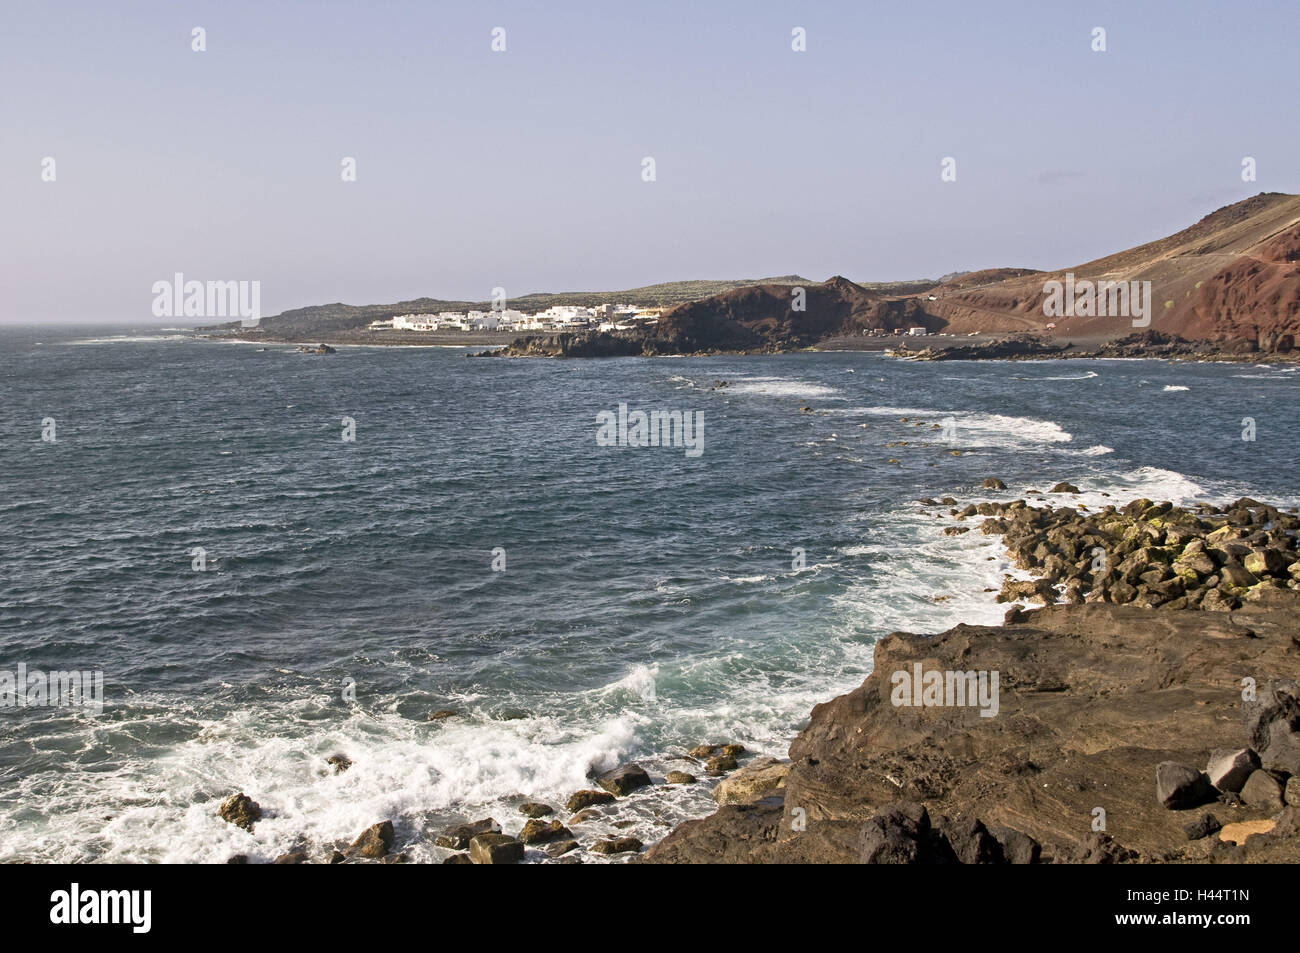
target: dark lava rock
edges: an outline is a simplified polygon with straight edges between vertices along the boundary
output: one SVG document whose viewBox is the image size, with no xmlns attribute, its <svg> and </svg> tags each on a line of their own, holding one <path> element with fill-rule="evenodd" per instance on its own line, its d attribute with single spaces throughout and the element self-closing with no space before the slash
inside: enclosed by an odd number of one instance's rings
<svg viewBox="0 0 1300 953">
<path fill-rule="evenodd" d="M 866 864 L 921 864 L 954 863 L 957 859 L 946 839 L 933 830 L 927 809 L 917 802 L 904 801 L 886 805 L 862 826 L 860 838 L 860 862 Z"/>
<path fill-rule="evenodd" d="M 643 845 L 641 841 L 634 837 L 629 836 L 599 840 L 589 849 L 593 852 L 604 855 L 632 852 L 639 852 Z"/>
<path fill-rule="evenodd" d="M 473 837 L 481 834 L 499 832 L 499 826 L 491 817 L 467 824 L 459 825 L 447 829 L 435 839 L 436 846 L 454 850 L 467 850 Z"/>
<path fill-rule="evenodd" d="M 473 864 L 513 864 L 523 860 L 525 852 L 524 845 L 512 837 L 499 833 L 486 833 L 475 836 L 470 842 L 469 857 Z"/>
<path fill-rule="evenodd" d="M 563 838 L 572 838 L 572 832 L 559 821 L 555 820 L 549 822 L 538 819 L 533 819 L 526 822 L 522 829 L 518 839 L 525 844 L 541 843 Z"/>
<path fill-rule="evenodd" d="M 593 805 L 606 804 L 611 803 L 616 800 L 615 796 L 607 791 L 587 790 L 581 790 L 571 795 L 566 804 L 566 811 L 573 814 Z"/>
<path fill-rule="evenodd" d="M 1251 772 L 1260 766 L 1259 758 L 1251 748 L 1240 748 L 1238 749 L 1216 749 L 1211 753 L 1206 772 L 1209 781 L 1218 790 L 1228 792 L 1240 792 Z"/>
<path fill-rule="evenodd" d="M 1005 862 L 1012 864 L 1035 864 L 1040 862 L 1041 846 L 1035 839 L 1020 831 L 1008 827 L 996 826 L 989 830 L 1000 844 Z"/>
<path fill-rule="evenodd" d="M 634 790 L 651 784 L 650 776 L 640 765 L 633 762 L 621 766 L 598 776 L 596 780 L 599 785 L 607 791 L 619 797 L 624 796 Z"/>
<path fill-rule="evenodd" d="M 1122 846 L 1106 833 L 1092 832 L 1085 837 L 1083 841 L 1064 853 L 1057 862 L 1075 864 L 1116 864 L 1136 862 L 1138 858 L 1137 853 Z"/>
<path fill-rule="evenodd" d="M 1240 792 L 1241 799 L 1247 806 L 1270 813 L 1280 811 L 1284 806 L 1282 785 L 1269 771 L 1258 770 L 1251 773 Z"/>
<path fill-rule="evenodd" d="M 304 852 L 298 851 L 294 851 L 278 855 L 272 863 L 276 865 L 288 865 L 305 864 L 309 862 L 309 856 Z"/>
<path fill-rule="evenodd" d="M 1196 820 L 1186 825 L 1184 829 L 1189 840 L 1199 840 L 1216 833 L 1221 829 L 1222 825 L 1214 815 L 1207 813 Z"/>
<path fill-rule="evenodd" d="M 556 842 L 547 846 L 544 851 L 551 857 L 554 858 L 561 856 L 579 848 L 579 843 L 575 840 L 570 839 Z"/>
<path fill-rule="evenodd" d="M 358 856 L 371 859 L 381 858 L 388 853 L 391 848 L 394 838 L 394 830 L 391 821 L 385 820 L 368 828 L 360 834 L 347 850 L 348 856 Z"/>
<path fill-rule="evenodd" d="M 251 832 L 255 822 L 262 818 L 262 810 L 256 802 L 241 792 L 230 797 L 220 805 L 218 814 L 222 819 L 246 830 Z"/>
<path fill-rule="evenodd" d="M 1175 810 L 1196 807 L 1215 797 L 1211 786 L 1205 776 L 1199 771 L 1186 765 L 1171 761 L 1164 761 L 1157 766 L 1156 777 L 1156 798 L 1166 808 Z"/>
<path fill-rule="evenodd" d="M 473 862 L 467 853 L 455 853 L 445 858 L 442 862 L 444 865 L 451 864 L 472 864 Z"/>
</svg>

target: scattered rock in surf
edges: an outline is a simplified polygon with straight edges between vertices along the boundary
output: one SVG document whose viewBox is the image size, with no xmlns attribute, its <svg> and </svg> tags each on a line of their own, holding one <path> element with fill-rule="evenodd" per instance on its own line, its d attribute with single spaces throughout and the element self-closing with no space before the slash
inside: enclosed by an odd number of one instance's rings
<svg viewBox="0 0 1300 953">
<path fill-rule="evenodd" d="M 565 855 L 579 848 L 579 843 L 575 840 L 570 839 L 561 841 L 548 845 L 544 850 L 550 857 L 555 858 Z"/>
<path fill-rule="evenodd" d="M 638 763 L 632 762 L 599 775 L 596 779 L 598 785 L 616 796 L 625 796 L 634 790 L 651 784 L 651 777 Z"/>
<path fill-rule="evenodd" d="M 228 864 L 248 864 L 249 860 L 248 856 L 244 854 L 235 854 L 228 858 L 226 862 Z"/>
<path fill-rule="evenodd" d="M 326 763 L 331 766 L 336 774 L 342 773 L 348 770 L 353 764 L 352 760 L 342 754 L 336 754 L 326 758 Z"/>
<path fill-rule="evenodd" d="M 490 817 L 472 823 L 453 826 L 443 831 L 435 840 L 436 846 L 456 850 L 467 850 L 473 837 L 482 834 L 500 832 L 500 826 Z"/>
<path fill-rule="evenodd" d="M 605 855 L 633 852 L 639 852 L 644 844 L 636 837 L 629 836 L 599 840 L 589 849 L 594 853 Z"/>
<path fill-rule="evenodd" d="M 432 721 L 439 720 L 444 720 L 448 718 L 456 716 L 459 712 L 454 709 L 440 709 L 433 712 L 429 713 L 426 720 Z"/>
<path fill-rule="evenodd" d="M 278 855 L 272 862 L 274 865 L 288 865 L 305 864 L 309 862 L 309 857 L 305 852 L 299 851 L 294 851 Z"/>
<path fill-rule="evenodd" d="M 587 790 L 581 790 L 571 795 L 566 804 L 566 809 L 570 814 L 574 814 L 590 806 L 612 803 L 617 798 L 607 791 Z"/>
<path fill-rule="evenodd" d="M 517 839 L 524 844 L 543 843 L 560 839 L 571 839 L 573 835 L 571 831 L 558 820 L 546 821 L 538 819 L 530 819 L 524 825 Z"/>
<path fill-rule="evenodd" d="M 954 526 L 950 527 L 946 527 L 943 532 L 945 536 L 958 536 L 970 532 L 970 527 L 963 527 Z"/>
<path fill-rule="evenodd" d="M 1077 494 L 1081 492 L 1078 487 L 1067 482 L 1058 482 L 1048 491 L 1052 493 L 1064 493 Z"/>
<path fill-rule="evenodd" d="M 455 853 L 445 858 L 442 862 L 444 865 L 453 864 L 472 864 L 473 862 L 467 853 Z"/>
<path fill-rule="evenodd" d="M 336 849 L 332 851 L 328 859 L 328 864 L 333 865 L 343 863 L 346 861 L 346 855 Z"/>
<path fill-rule="evenodd" d="M 1001 480 L 994 477 L 989 477 L 984 479 L 980 487 L 984 489 L 1001 490 L 1005 490 L 1007 485 Z"/>
<path fill-rule="evenodd" d="M 578 824 L 593 820 L 599 819 L 604 816 L 601 812 L 591 808 L 588 808 L 573 815 L 568 822 L 570 824 Z"/>
<path fill-rule="evenodd" d="M 725 772 L 735 770 L 738 766 L 738 762 L 734 756 L 723 754 L 707 759 L 705 767 L 708 773 L 715 776 L 719 775 Z"/>
<path fill-rule="evenodd" d="M 369 859 L 383 858 L 390 850 L 394 839 L 394 829 L 391 821 L 386 820 L 371 826 L 361 833 L 347 850 L 347 856 L 357 856 Z"/>
<path fill-rule="evenodd" d="M 667 773 L 665 779 L 666 783 L 675 785 L 696 783 L 697 780 L 695 776 L 683 771 L 673 771 Z"/>
<path fill-rule="evenodd" d="M 475 864 L 511 864 L 520 862 L 524 859 L 525 849 L 523 844 L 514 838 L 501 833 L 486 833 L 475 836 L 471 841 L 469 847 L 469 860 Z"/>
<path fill-rule="evenodd" d="M 264 815 L 259 805 L 242 792 L 229 797 L 220 807 L 217 815 L 224 820 L 248 831 L 252 832 L 254 824 Z"/>
<path fill-rule="evenodd" d="M 537 802 L 527 801 L 519 806 L 520 813 L 530 818 L 538 818 L 550 815 L 554 813 L 554 809 L 546 804 Z"/>
</svg>

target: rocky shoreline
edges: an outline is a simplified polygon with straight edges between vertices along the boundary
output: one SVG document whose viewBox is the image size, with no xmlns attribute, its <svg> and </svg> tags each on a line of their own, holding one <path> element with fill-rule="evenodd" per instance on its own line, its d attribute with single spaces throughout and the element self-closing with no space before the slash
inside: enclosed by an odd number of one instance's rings
<svg viewBox="0 0 1300 953">
<path fill-rule="evenodd" d="M 1300 573 L 1296 516 L 1251 500 L 1189 510 L 1144 500 L 1092 514 L 1071 506 L 1034 508 L 1018 500 L 949 509 L 956 525 L 985 510 L 984 532 L 1002 534 L 1020 567 L 1038 575 L 1030 581 L 1008 580 L 1000 599 L 1024 597 L 1049 604 L 1032 612 L 1015 603 L 1001 627 L 961 625 L 934 636 L 894 633 L 876 644 L 874 671 L 858 689 L 814 708 L 810 723 L 791 744 L 780 782 L 746 803 L 727 804 L 707 818 L 686 822 L 639 859 L 649 863 L 1293 863 L 1300 859 Z M 923 672 L 948 682 L 953 674 L 997 673 L 994 713 L 941 696 L 918 703 L 898 686 Z"/>
<path fill-rule="evenodd" d="M 1044 492 L 1005 502 L 917 501 L 951 520 L 949 536 L 973 530 L 1001 537 L 1023 579 L 1008 576 L 996 599 L 1012 603 L 1002 626 L 959 626 L 937 635 L 891 634 L 875 645 L 873 674 L 849 693 L 817 706 L 783 759 L 755 756 L 739 744 L 709 743 L 680 754 L 681 768 L 656 778 L 635 761 L 598 775 L 559 806 L 516 797 L 518 816 L 502 822 L 490 817 L 452 826 L 432 838 L 447 864 L 630 860 L 643 863 L 1221 863 L 1300 862 L 1300 514 L 1246 498 L 1226 506 L 1178 507 L 1143 499 L 1095 510 L 1068 501 L 1077 488 L 1061 482 Z M 679 825 L 649 849 L 637 838 L 619 833 L 623 808 L 650 806 L 668 788 L 712 781 L 717 812 Z M 413 858 L 386 818 L 348 842 L 297 845 L 273 863 L 404 863 Z M 251 832 L 263 812 L 242 792 L 224 801 L 218 816 Z M 328 759 L 335 772 L 351 767 L 345 754 Z M 984 490 L 1005 489 L 991 477 Z"/>
</svg>

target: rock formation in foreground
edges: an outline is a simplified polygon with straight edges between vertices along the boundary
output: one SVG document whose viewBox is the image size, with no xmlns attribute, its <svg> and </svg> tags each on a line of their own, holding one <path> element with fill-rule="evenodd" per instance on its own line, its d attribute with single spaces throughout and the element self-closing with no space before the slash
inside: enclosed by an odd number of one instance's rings
<svg viewBox="0 0 1300 953">
<path fill-rule="evenodd" d="M 809 726 L 793 741 L 783 787 L 747 804 L 728 803 L 708 818 L 683 823 L 642 858 L 651 863 L 1295 862 L 1300 861 L 1300 593 L 1280 588 L 1234 612 L 1159 612 L 1121 604 L 1057 605 L 1015 614 L 1015 621 L 1000 627 L 960 625 L 935 637 L 895 633 L 876 644 L 874 672 L 858 689 L 814 708 Z M 894 675 L 936 672 L 998 673 L 995 715 L 984 717 L 980 705 L 928 705 Z"/>
</svg>

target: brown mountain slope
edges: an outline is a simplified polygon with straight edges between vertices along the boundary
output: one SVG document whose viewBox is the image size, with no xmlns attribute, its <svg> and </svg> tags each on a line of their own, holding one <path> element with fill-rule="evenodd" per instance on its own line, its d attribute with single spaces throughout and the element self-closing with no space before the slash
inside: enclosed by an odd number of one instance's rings
<svg viewBox="0 0 1300 953">
<path fill-rule="evenodd" d="M 1045 281 L 1063 281 L 1068 270 L 1077 280 L 1150 281 L 1152 298 L 1151 328 L 1189 338 L 1258 340 L 1269 348 L 1279 335 L 1300 333 L 1300 196 L 1272 193 L 1263 193 L 1213 212 L 1194 225 L 1171 236 L 1061 271 L 1023 274 L 971 287 L 971 275 L 935 290 L 936 301 L 924 301 L 926 310 L 944 319 L 951 332 L 1039 330 L 1054 322 L 1056 336 L 1124 335 L 1133 330 L 1131 317 L 1049 317 L 1044 314 Z"/>
<path fill-rule="evenodd" d="M 763 285 L 733 290 L 698 301 L 682 304 L 662 315 L 655 336 L 675 348 L 688 352 L 713 349 L 743 349 L 767 346 L 805 346 L 837 334 L 858 333 L 867 328 L 890 329 L 911 326 L 939 327 L 940 322 L 924 312 L 923 298 L 886 298 L 838 275 L 825 282 L 804 286 L 803 310 L 796 310 L 796 296 L 791 285 Z"/>
</svg>

